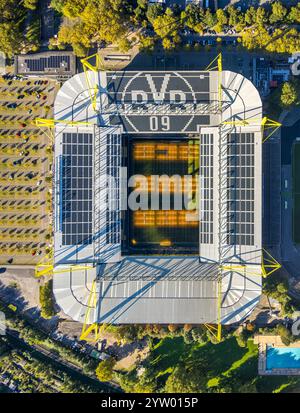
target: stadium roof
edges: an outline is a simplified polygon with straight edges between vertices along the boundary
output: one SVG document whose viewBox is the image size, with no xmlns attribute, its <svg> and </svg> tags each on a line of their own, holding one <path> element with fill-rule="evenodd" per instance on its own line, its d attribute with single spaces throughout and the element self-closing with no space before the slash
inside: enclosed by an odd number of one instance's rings
<svg viewBox="0 0 300 413">
<path fill-rule="evenodd" d="M 90 83 L 98 86 L 97 113 L 92 107 L 86 78 L 83 73 L 76 75 L 63 85 L 57 96 L 54 111 L 56 120 L 62 120 L 56 124 L 55 164 L 55 260 L 54 291 L 57 302 L 64 312 L 76 320 L 83 322 L 93 281 L 97 280 L 97 307 L 89 313 L 90 322 L 143 323 L 215 323 L 218 317 L 218 272 L 221 254 L 223 263 L 237 267 L 223 271 L 221 319 L 224 324 L 238 322 L 251 312 L 259 300 L 261 292 L 261 183 L 262 103 L 258 92 L 250 81 L 239 74 L 224 71 L 222 75 L 223 106 L 221 113 L 218 106 L 218 72 L 169 72 L 89 72 Z M 121 207 L 122 191 L 127 184 L 121 170 L 122 136 L 126 135 L 199 136 L 201 149 L 200 172 L 205 178 L 205 214 L 200 227 L 199 255 L 195 257 L 147 256 L 122 256 Z M 103 173 L 116 177 L 119 206 L 114 214 L 108 216 L 103 207 L 107 193 L 102 182 Z M 73 126 L 65 122 L 83 122 Z M 234 126 L 231 121 L 236 121 L 239 126 Z M 77 269 L 69 265 L 80 265 Z"/>
</svg>

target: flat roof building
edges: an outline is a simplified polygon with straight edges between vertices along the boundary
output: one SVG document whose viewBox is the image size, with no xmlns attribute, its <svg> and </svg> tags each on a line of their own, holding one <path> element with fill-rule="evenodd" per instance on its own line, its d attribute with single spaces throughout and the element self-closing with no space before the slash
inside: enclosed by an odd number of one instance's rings
<svg viewBox="0 0 300 413">
<path fill-rule="evenodd" d="M 15 56 L 15 73 L 17 74 L 29 76 L 37 76 L 44 75 L 61 80 L 65 80 L 73 76 L 76 72 L 76 58 L 73 52 L 63 51 L 49 51 L 40 53 L 22 54 Z"/>
<path fill-rule="evenodd" d="M 257 304 L 261 296 L 262 234 L 262 157 L 262 103 L 258 92 L 251 82 L 240 74 L 227 71 L 220 73 L 212 71 L 116 72 L 90 72 L 87 79 L 84 73 L 76 74 L 62 86 L 56 98 L 54 110 L 55 125 L 55 192 L 54 201 L 55 251 L 54 293 L 58 304 L 65 313 L 75 320 L 90 323 L 154 323 L 229 324 L 238 322 L 247 316 Z M 154 200 L 148 196 L 153 185 L 152 176 L 169 177 L 190 177 L 190 184 L 180 183 L 181 193 L 173 182 L 168 207 L 163 206 L 164 181 L 157 184 Z M 135 200 L 140 206 L 145 195 L 144 207 L 132 208 L 131 201 L 136 187 L 141 191 Z M 177 209 L 176 202 L 183 199 L 186 193 L 191 194 L 186 206 Z M 132 176 L 144 178 L 138 186 Z M 89 300 L 93 292 L 96 298 L 93 306 Z M 94 104 L 90 101 L 94 92 L 95 96 Z"/>
</svg>

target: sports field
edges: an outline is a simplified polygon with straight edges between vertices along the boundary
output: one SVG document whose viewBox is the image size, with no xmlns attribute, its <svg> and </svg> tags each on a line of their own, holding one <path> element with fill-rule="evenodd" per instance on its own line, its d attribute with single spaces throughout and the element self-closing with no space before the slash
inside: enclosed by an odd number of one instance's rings
<svg viewBox="0 0 300 413">
<path fill-rule="evenodd" d="M 183 210 L 176 210 L 174 201 L 177 196 L 184 198 L 184 194 L 188 191 L 192 198 L 191 202 L 195 202 L 198 195 L 196 177 L 199 167 L 199 140 L 176 139 L 168 141 L 159 139 L 143 140 L 132 140 L 130 147 L 130 167 L 131 175 L 145 176 L 147 180 L 141 184 L 137 182 L 135 187 L 144 192 L 148 193 L 148 210 L 129 211 L 129 218 L 128 222 L 130 235 L 129 248 L 135 253 L 164 253 L 168 254 L 187 253 L 194 253 L 198 251 L 199 245 L 199 232 L 198 211 L 187 211 L 183 204 Z M 174 175 L 184 176 L 190 175 L 192 180 L 188 183 L 182 180 L 179 183 L 165 179 Z M 166 209 L 162 207 L 162 199 L 166 192 L 170 193 L 170 206 Z M 159 204 L 158 209 L 152 207 L 151 198 L 152 191 L 156 191 Z M 162 177 L 155 188 L 152 176 Z"/>
<path fill-rule="evenodd" d="M 295 244 L 300 244 L 300 143 L 296 143 L 293 147 L 293 158 L 292 156 L 293 162 L 293 201 L 294 199 L 293 206 L 293 240 Z"/>
</svg>

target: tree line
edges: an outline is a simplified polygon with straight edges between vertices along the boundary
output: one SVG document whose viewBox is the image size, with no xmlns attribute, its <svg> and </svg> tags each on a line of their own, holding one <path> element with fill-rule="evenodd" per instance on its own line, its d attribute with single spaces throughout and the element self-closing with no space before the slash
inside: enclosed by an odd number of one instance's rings
<svg viewBox="0 0 300 413">
<path fill-rule="evenodd" d="M 90 47 L 103 43 L 116 45 L 120 51 L 126 52 L 134 46 L 138 46 L 142 50 L 153 50 L 157 43 L 161 43 L 165 50 L 171 50 L 181 46 L 185 35 L 184 31 L 188 30 L 201 35 L 209 31 L 221 36 L 231 30 L 238 35 L 238 40 L 247 50 L 262 49 L 270 52 L 291 53 L 299 50 L 300 42 L 298 27 L 300 23 L 300 2 L 295 6 L 287 7 L 278 0 L 268 6 L 250 7 L 244 12 L 232 5 L 224 9 L 218 9 L 215 13 L 196 4 L 190 4 L 183 10 L 176 5 L 171 8 L 159 3 L 152 4 L 145 0 L 52 0 L 51 6 L 61 17 L 61 24 L 57 35 L 50 40 L 49 49 L 63 49 L 71 46 L 77 56 L 87 56 Z M 18 53 L 38 50 L 40 42 L 38 4 L 37 0 L 0 0 L 0 50 L 10 57 Z"/>
<path fill-rule="evenodd" d="M 62 49 L 71 45 L 76 55 L 83 56 L 87 54 L 90 47 L 98 43 L 114 44 L 118 46 L 119 50 L 126 52 L 134 45 L 138 45 L 140 49 L 152 50 L 157 42 L 161 42 L 166 51 L 180 46 L 184 37 L 184 30 L 188 30 L 201 35 L 208 31 L 221 35 L 230 30 L 239 35 L 238 40 L 244 47 L 250 50 L 262 48 L 270 52 L 282 52 L 291 53 L 300 49 L 300 39 L 298 28 L 300 21 L 300 3 L 289 8 L 283 5 L 280 1 L 276 1 L 270 6 L 250 7 L 244 12 L 232 5 L 224 9 L 218 9 L 215 13 L 196 4 L 190 4 L 183 10 L 176 6 L 170 8 L 158 3 L 152 4 L 145 0 L 52 0 L 51 5 L 64 17 L 56 39 L 50 40 L 50 47 Z"/>
<path fill-rule="evenodd" d="M 36 10 L 38 0 L 0 0 L 0 51 L 4 53 L 9 58 L 13 56 L 13 55 L 22 51 L 35 51 L 38 47 L 40 34 L 39 31 L 39 23 L 36 18 L 33 17 L 33 11 Z"/>
</svg>

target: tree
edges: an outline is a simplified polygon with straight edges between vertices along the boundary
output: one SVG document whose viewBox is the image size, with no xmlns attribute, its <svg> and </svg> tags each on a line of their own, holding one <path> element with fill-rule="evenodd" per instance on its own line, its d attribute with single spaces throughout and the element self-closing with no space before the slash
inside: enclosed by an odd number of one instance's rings
<svg viewBox="0 0 300 413">
<path fill-rule="evenodd" d="M 184 324 L 184 328 L 183 326 L 184 332 L 190 332 L 192 329 L 194 327 L 190 324 Z"/>
<path fill-rule="evenodd" d="M 268 21 L 268 17 L 267 14 L 266 9 L 262 7 L 258 7 L 256 11 L 256 16 L 255 21 L 258 25 L 262 26 Z"/>
<path fill-rule="evenodd" d="M 52 280 L 47 281 L 44 286 L 40 286 L 40 296 L 41 314 L 43 318 L 50 318 L 55 315 L 54 306 L 54 301 L 52 289 Z"/>
<path fill-rule="evenodd" d="M 288 285 L 286 283 L 282 282 L 278 284 L 277 287 L 277 291 L 281 294 L 287 294 L 288 292 Z"/>
<path fill-rule="evenodd" d="M 203 22 L 210 28 L 214 27 L 215 26 L 217 22 L 217 18 L 216 15 L 211 12 L 210 9 L 207 9 L 203 18 Z"/>
<path fill-rule="evenodd" d="M 252 333 L 246 330 L 247 329 L 242 329 L 240 333 L 239 334 L 237 333 L 235 334 L 236 338 L 236 340 L 239 346 L 245 348 L 243 347 L 247 347 L 247 343 L 249 338 L 251 334 Z"/>
<path fill-rule="evenodd" d="M 168 378 L 165 387 L 164 391 L 168 393 L 200 393 L 205 392 L 206 388 L 206 384 L 208 380 L 207 375 L 207 368 L 208 366 L 201 362 L 201 359 L 199 364 L 199 361 L 189 368 L 189 367 L 181 363 L 176 367 Z"/>
<path fill-rule="evenodd" d="M 117 338 L 126 342 L 126 343 L 130 343 L 136 340 L 138 335 L 138 327 L 134 325 L 125 325 L 125 324 L 117 327 Z"/>
<path fill-rule="evenodd" d="M 81 19 L 84 24 L 86 33 L 95 39 L 106 41 L 108 43 L 112 43 L 116 42 L 127 33 L 129 20 L 128 15 L 128 4 L 126 0 L 90 0 L 81 14 Z"/>
<path fill-rule="evenodd" d="M 76 55 L 81 57 L 85 56 L 88 49 L 90 45 L 90 36 L 87 34 L 83 23 L 75 21 L 68 24 L 62 25 L 59 30 L 57 42 L 58 42 L 58 47 L 61 45 L 65 46 L 67 44 L 71 44 L 73 48 Z"/>
<path fill-rule="evenodd" d="M 125 52 L 124 53 L 129 51 L 132 45 L 129 39 L 125 37 L 124 37 L 120 39 L 118 43 L 118 47 L 121 52 Z"/>
<path fill-rule="evenodd" d="M 272 12 L 269 19 L 270 23 L 282 22 L 284 21 L 288 11 L 287 10 L 282 4 L 281 2 L 277 1 L 276 2 L 272 4 Z"/>
<path fill-rule="evenodd" d="M 229 6 L 227 10 L 229 18 L 228 17 L 228 22 L 230 26 L 234 27 L 238 24 L 240 20 L 239 17 L 240 13 L 237 8 L 232 5 L 230 6 Z"/>
<path fill-rule="evenodd" d="M 37 5 L 38 1 L 39 0 L 24 0 L 23 4 L 25 8 L 27 8 L 31 10 L 36 10 Z"/>
<path fill-rule="evenodd" d="M 287 107 L 289 107 L 296 103 L 298 99 L 298 96 L 297 91 L 293 84 L 289 82 L 285 82 L 283 85 L 281 93 L 281 102 L 282 106 Z"/>
<path fill-rule="evenodd" d="M 178 329 L 178 325 L 174 324 L 169 324 L 168 326 L 168 330 L 172 333 L 176 332 Z"/>
<path fill-rule="evenodd" d="M 163 15 L 164 13 L 164 9 L 162 5 L 158 3 L 154 3 L 156 4 L 149 4 L 148 9 L 146 14 L 147 18 L 151 23 L 158 17 Z"/>
<path fill-rule="evenodd" d="M 291 8 L 290 12 L 288 16 L 288 19 L 292 22 L 296 23 L 300 23 L 300 3 L 298 3 L 297 6 Z"/>
<path fill-rule="evenodd" d="M 114 371 L 113 370 L 116 363 L 116 360 L 112 357 L 108 358 L 108 359 L 101 361 L 97 367 L 95 372 L 98 379 L 105 382 L 110 381 L 112 380 Z"/>
<path fill-rule="evenodd" d="M 165 14 L 161 16 L 156 17 L 152 23 L 153 25 L 154 30 L 158 36 L 162 38 L 162 39 L 167 38 L 174 38 L 178 33 L 181 27 L 181 22 L 179 18 L 174 15 L 173 11 L 169 8 L 167 8 Z"/>
<path fill-rule="evenodd" d="M 62 8 L 61 9 L 64 16 L 71 18 L 77 17 L 81 15 L 81 14 L 84 10 L 87 4 L 87 0 L 67 0 L 62 4 Z"/>
<path fill-rule="evenodd" d="M 115 373 L 118 381 L 122 389 L 127 393 L 151 393 L 155 392 L 157 387 L 157 383 L 154 377 L 149 374 L 146 369 L 142 375 L 137 375 L 135 371 L 131 371 L 126 374 L 119 373 Z"/>
<path fill-rule="evenodd" d="M 146 14 L 148 3 L 148 1 L 146 0 L 138 0 L 137 2 L 137 6 L 134 10 L 135 19 L 135 23 L 140 22 L 141 22 L 146 18 Z"/>
<path fill-rule="evenodd" d="M 181 16 L 183 23 L 184 21 L 185 26 L 199 33 L 203 33 L 204 27 L 203 18 L 204 20 L 204 11 L 199 5 L 193 4 L 188 4 L 185 10 L 185 11 L 182 12 Z"/>
<path fill-rule="evenodd" d="M 15 26 L 9 23 L 0 23 L 0 49 L 6 56 L 10 58 L 11 57 L 16 53 L 18 53 L 21 49 L 22 44 L 20 43 L 20 39 L 22 39 L 22 35 L 17 25 Z"/>
<path fill-rule="evenodd" d="M 146 36 L 140 35 L 139 38 L 139 46 L 140 50 L 142 50 L 149 51 L 149 52 L 154 50 L 155 43 L 155 39 L 154 38 L 150 36 Z"/>
<path fill-rule="evenodd" d="M 228 18 L 225 11 L 222 9 L 217 9 L 216 13 L 217 23 L 215 27 L 215 31 L 218 33 L 222 32 L 224 27 L 228 22 Z"/>
<path fill-rule="evenodd" d="M 63 12 L 63 10 L 64 0 L 51 0 L 51 7 L 59 13 L 62 14 Z"/>
<path fill-rule="evenodd" d="M 252 26 L 256 21 L 256 9 L 252 6 L 249 8 L 248 8 L 245 14 L 244 21 L 245 19 L 245 23 L 249 26 Z"/>
<path fill-rule="evenodd" d="M 284 325 L 280 324 L 279 324 L 276 329 L 277 334 L 279 335 L 284 345 L 289 346 L 295 339 L 290 330 L 285 327 Z"/>
<path fill-rule="evenodd" d="M 207 342 L 208 341 L 206 328 L 201 326 L 199 327 L 195 327 L 193 328 L 191 333 L 192 333 L 193 340 L 201 344 L 203 344 Z"/>
</svg>

